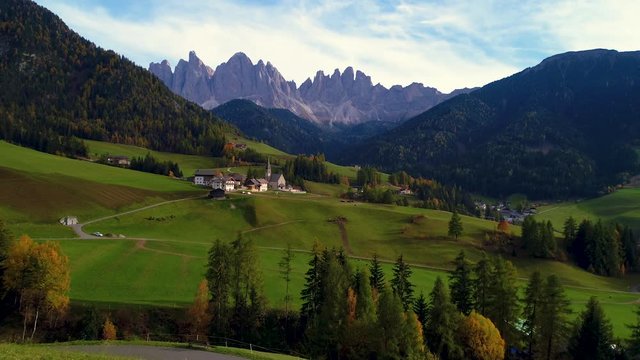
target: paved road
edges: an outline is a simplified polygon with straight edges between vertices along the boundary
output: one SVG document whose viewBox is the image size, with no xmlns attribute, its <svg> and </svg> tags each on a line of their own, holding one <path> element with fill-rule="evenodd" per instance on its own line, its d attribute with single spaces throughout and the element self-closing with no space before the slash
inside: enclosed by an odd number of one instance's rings
<svg viewBox="0 0 640 360">
<path fill-rule="evenodd" d="M 105 355 L 110 355 L 131 357 L 148 360 L 234 360 L 245 359 L 239 357 L 228 355 L 214 353 L 200 350 L 185 349 L 179 348 L 161 347 L 138 345 L 72 345 L 70 346 L 57 346 L 54 348 L 66 351 L 74 351 L 86 353 L 95 353 Z"/>
</svg>

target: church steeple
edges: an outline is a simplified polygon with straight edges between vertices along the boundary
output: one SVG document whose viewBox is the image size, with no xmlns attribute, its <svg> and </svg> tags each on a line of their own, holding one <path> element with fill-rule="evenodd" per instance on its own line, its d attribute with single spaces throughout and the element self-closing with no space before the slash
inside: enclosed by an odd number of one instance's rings
<svg viewBox="0 0 640 360">
<path fill-rule="evenodd" d="M 268 160 L 266 168 L 265 178 L 268 182 L 270 180 L 272 172 L 270 163 L 270 159 L 268 156 Z"/>
</svg>

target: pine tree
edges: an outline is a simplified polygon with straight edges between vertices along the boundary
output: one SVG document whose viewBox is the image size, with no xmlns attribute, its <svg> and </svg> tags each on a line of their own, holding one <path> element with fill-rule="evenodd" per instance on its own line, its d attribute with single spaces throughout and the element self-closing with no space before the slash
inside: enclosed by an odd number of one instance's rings
<svg viewBox="0 0 640 360">
<path fill-rule="evenodd" d="M 580 315 L 575 325 L 572 336 L 569 340 L 569 345 L 568 350 L 574 359 L 591 359 L 598 360 L 613 359 L 613 353 L 611 347 L 613 337 L 611 325 L 605 315 L 601 306 L 595 297 L 591 297 L 584 310 Z"/>
<path fill-rule="evenodd" d="M 573 242 L 574 241 L 577 234 L 577 226 L 576 222 L 574 218 L 570 216 L 570 217 L 565 220 L 563 227 L 563 232 L 565 243 L 565 245 L 570 246 Z"/>
<path fill-rule="evenodd" d="M 491 262 L 485 253 L 483 253 L 482 257 L 474 268 L 474 278 L 473 282 L 474 296 L 474 307 L 481 315 L 486 316 L 487 312 L 492 273 L 493 269 Z"/>
<path fill-rule="evenodd" d="M 283 255 L 279 264 L 279 268 L 282 279 L 285 281 L 285 315 L 288 319 L 289 311 L 289 304 L 291 300 L 291 297 L 289 293 L 289 286 L 291 279 L 291 274 L 293 269 L 292 264 L 294 257 L 290 244 L 287 244 L 287 247 L 284 251 Z"/>
<path fill-rule="evenodd" d="M 538 353 L 545 359 L 555 359 L 557 355 L 563 352 L 566 347 L 567 339 L 570 332 L 569 317 L 571 313 L 570 304 L 556 275 L 550 275 L 546 280 L 542 293 L 542 300 L 540 332 Z"/>
<path fill-rule="evenodd" d="M 455 329 L 457 328 L 458 312 L 454 305 L 450 302 L 448 291 L 441 278 L 437 277 L 435 284 L 429 296 L 429 301 L 427 313 L 427 318 L 425 330 L 425 337 L 430 348 L 434 354 L 443 359 L 451 359 L 459 356 L 460 349 L 456 342 L 455 335 Z"/>
<path fill-rule="evenodd" d="M 463 227 L 462 222 L 460 217 L 456 211 L 455 210 L 452 214 L 451 218 L 448 225 L 448 235 L 454 237 L 456 240 L 463 232 Z"/>
<path fill-rule="evenodd" d="M 450 277 L 451 300 L 456 306 L 459 311 L 466 315 L 468 315 L 473 309 L 473 291 L 472 268 L 470 263 L 466 259 L 464 251 L 462 249 L 454 261 L 455 268 Z"/>
<path fill-rule="evenodd" d="M 377 253 L 374 253 L 369 267 L 370 275 L 370 284 L 372 289 L 375 293 L 379 293 L 382 288 L 383 288 L 385 284 L 384 277 L 384 273 L 381 266 L 380 262 L 378 261 L 378 257 Z"/>
<path fill-rule="evenodd" d="M 418 320 L 425 329 L 426 325 L 427 319 L 428 304 L 425 297 L 423 293 L 421 292 L 419 296 L 414 302 L 413 307 L 413 311 L 416 315 Z"/>
<path fill-rule="evenodd" d="M 636 316 L 636 320 L 635 324 L 629 324 L 625 325 L 631 330 L 631 337 L 627 341 L 627 350 L 632 359 L 640 359 L 640 305 L 637 305 L 634 311 Z"/>
<path fill-rule="evenodd" d="M 525 290 L 525 296 L 523 300 L 523 303 L 524 333 L 526 337 L 526 347 L 531 358 L 533 358 L 539 342 L 542 312 L 542 307 L 543 295 L 542 291 L 543 287 L 543 282 L 539 272 L 535 271 L 531 276 Z"/>
<path fill-rule="evenodd" d="M 211 295 L 211 309 L 213 313 L 213 323 L 214 331 L 218 334 L 225 335 L 228 328 L 228 308 L 230 292 L 230 265 L 229 261 L 231 254 L 231 248 L 217 239 L 208 252 L 208 262 L 205 277 L 208 283 L 209 291 Z"/>
<path fill-rule="evenodd" d="M 516 269 L 510 261 L 505 260 L 501 257 L 497 257 L 494 262 L 491 274 L 487 302 L 487 315 L 494 323 L 508 344 L 512 344 L 515 340 L 514 327 L 519 315 L 518 310 L 517 275 Z"/>
<path fill-rule="evenodd" d="M 321 256 L 319 244 L 315 243 L 312 250 L 312 256 L 309 262 L 309 268 L 305 275 L 305 284 L 303 289 L 301 292 L 301 299 L 303 302 L 301 310 L 301 316 L 307 323 L 316 317 L 322 303 L 322 274 L 324 266 L 324 263 Z"/>
<path fill-rule="evenodd" d="M 394 294 L 396 294 L 400 300 L 405 311 L 407 311 L 412 302 L 414 285 L 410 281 L 409 279 L 412 273 L 409 265 L 404 262 L 402 253 L 398 258 L 393 269 L 393 279 L 391 280 L 391 284 Z"/>
</svg>

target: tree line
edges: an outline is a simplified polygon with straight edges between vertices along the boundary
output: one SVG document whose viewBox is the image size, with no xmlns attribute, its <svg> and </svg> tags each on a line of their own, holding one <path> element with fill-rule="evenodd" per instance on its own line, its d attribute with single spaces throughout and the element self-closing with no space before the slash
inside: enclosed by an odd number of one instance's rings
<svg viewBox="0 0 640 360">
<path fill-rule="evenodd" d="M 617 223 L 608 223 L 601 220 L 593 221 L 586 219 L 578 224 L 573 217 L 567 218 L 564 223 L 562 244 L 558 244 L 551 221 L 537 221 L 532 217 L 526 217 L 522 225 L 522 244 L 531 257 L 555 259 L 564 257 L 563 251 L 570 255 L 579 266 L 595 274 L 606 276 L 622 276 L 629 272 L 638 271 L 639 262 L 638 253 L 638 240 L 630 227 Z"/>
<path fill-rule="evenodd" d="M 325 157 L 323 154 L 310 155 L 312 156 L 298 155 L 294 160 L 287 160 L 282 168 L 283 174 L 288 181 L 299 186 L 304 186 L 304 180 L 325 183 L 330 183 L 335 184 L 340 183 L 340 176 L 328 170 Z"/>
<path fill-rule="evenodd" d="M 157 174 L 181 178 L 183 174 L 178 164 L 174 162 L 170 161 L 161 161 L 152 156 L 149 152 L 143 157 L 133 157 L 130 162 L 129 169 L 135 170 Z"/>
</svg>

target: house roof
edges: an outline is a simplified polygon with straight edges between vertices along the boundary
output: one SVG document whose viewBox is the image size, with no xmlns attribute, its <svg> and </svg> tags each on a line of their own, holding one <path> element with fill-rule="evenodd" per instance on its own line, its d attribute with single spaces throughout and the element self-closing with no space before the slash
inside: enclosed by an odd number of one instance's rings
<svg viewBox="0 0 640 360">
<path fill-rule="evenodd" d="M 195 174 L 195 176 L 214 176 L 216 172 L 216 170 L 214 169 L 196 169 Z"/>
<path fill-rule="evenodd" d="M 269 182 L 275 182 L 279 181 L 280 178 L 284 179 L 284 176 L 281 174 L 272 174 L 269 180 Z"/>
<path fill-rule="evenodd" d="M 268 182 L 264 179 L 260 179 L 257 181 L 261 184 L 268 184 Z"/>
</svg>

